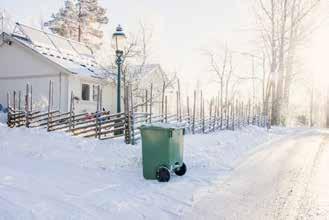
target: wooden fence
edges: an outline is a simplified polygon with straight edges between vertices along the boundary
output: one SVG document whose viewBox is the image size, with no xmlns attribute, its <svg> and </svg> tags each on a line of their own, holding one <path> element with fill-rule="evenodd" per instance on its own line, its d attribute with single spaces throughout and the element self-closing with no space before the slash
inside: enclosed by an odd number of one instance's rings
<svg viewBox="0 0 329 220">
<path fill-rule="evenodd" d="M 268 120 L 266 116 L 258 115 L 239 117 L 230 117 L 226 119 L 222 119 L 216 116 L 194 120 L 192 116 L 188 115 L 177 116 L 176 114 L 166 115 L 158 115 L 140 112 L 128 113 L 110 114 L 106 111 L 90 113 L 84 113 L 76 114 L 71 112 L 61 113 L 58 111 L 43 112 L 37 111 L 31 113 L 23 111 L 15 110 L 10 107 L 8 114 L 8 127 L 19 127 L 23 126 L 31 128 L 35 128 L 39 127 L 47 129 L 48 132 L 57 131 L 61 131 L 69 133 L 70 135 L 84 137 L 88 138 L 93 137 L 102 140 L 125 136 L 126 144 L 136 144 L 140 139 L 140 130 L 138 129 L 142 124 L 149 123 L 170 123 L 185 128 L 187 133 L 193 134 L 202 133 L 209 133 L 221 130 L 236 130 L 249 125 L 253 125 L 261 127 L 268 127 Z"/>
<path fill-rule="evenodd" d="M 221 120 L 221 118 L 215 116 L 206 118 L 202 118 L 194 121 L 192 116 L 186 115 L 178 116 L 175 114 L 165 116 L 152 114 L 152 118 L 149 113 L 142 113 L 134 112 L 131 117 L 131 123 L 126 125 L 130 130 L 130 143 L 136 143 L 140 138 L 140 130 L 138 129 L 142 124 L 149 123 L 170 123 L 185 128 L 186 133 L 191 134 L 196 134 L 201 133 L 205 134 L 221 130 L 236 130 L 250 125 L 267 128 L 269 127 L 269 121 L 267 116 L 258 115 L 239 117 L 230 117 L 226 119 Z"/>
<path fill-rule="evenodd" d="M 254 107 L 252 112 L 250 102 L 246 106 L 242 102 L 236 101 L 229 104 L 225 111 L 219 109 L 219 105 L 210 105 L 209 114 L 205 114 L 204 100 L 201 93 L 200 109 L 197 112 L 196 105 L 196 93 L 194 93 L 194 102 L 191 110 L 189 106 L 189 99 L 187 96 L 187 109 L 185 113 L 182 113 L 182 108 L 179 104 L 180 98 L 177 93 L 177 111 L 173 114 L 168 113 L 167 97 L 163 95 L 162 102 L 161 114 L 154 113 L 152 107 L 152 95 L 145 108 L 147 112 L 137 112 L 134 108 L 133 97 L 131 91 L 127 87 L 126 92 L 130 98 L 125 100 L 125 105 L 124 112 L 115 114 L 111 114 L 107 111 L 101 111 L 101 104 L 97 104 L 98 111 L 90 113 L 75 113 L 74 108 L 74 97 L 71 93 L 70 111 L 64 113 L 57 110 L 52 110 L 53 90 L 52 82 L 49 83 L 49 98 L 48 109 L 43 111 L 32 109 L 32 87 L 26 86 L 24 109 L 21 104 L 21 93 L 18 97 L 19 101 L 17 106 L 17 96 L 15 91 L 13 94 L 12 106 L 9 94 L 7 94 L 8 112 L 8 127 L 19 127 L 24 126 L 30 128 L 45 128 L 48 132 L 59 131 L 66 132 L 71 135 L 88 138 L 92 137 L 102 140 L 120 137 L 124 137 L 126 144 L 135 144 L 141 139 L 139 127 L 143 124 L 148 123 L 170 123 L 185 128 L 186 132 L 192 134 L 214 132 L 220 130 L 234 130 L 245 126 L 252 125 L 269 128 L 269 120 L 266 114 L 262 114 L 259 107 Z M 150 94 L 152 94 L 152 85 L 151 90 Z"/>
</svg>

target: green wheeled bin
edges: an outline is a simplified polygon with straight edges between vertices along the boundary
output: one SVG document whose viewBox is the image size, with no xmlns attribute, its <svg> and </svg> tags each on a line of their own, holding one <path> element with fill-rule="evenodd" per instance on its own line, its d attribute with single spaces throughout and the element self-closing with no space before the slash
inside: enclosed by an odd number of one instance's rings
<svg viewBox="0 0 329 220">
<path fill-rule="evenodd" d="M 161 182 L 168 182 L 170 179 L 170 174 L 172 171 L 179 176 L 183 176 L 186 172 L 187 168 L 183 161 L 184 141 L 184 136 L 185 132 L 184 128 L 179 128 L 173 125 L 164 123 L 158 123 L 154 124 L 141 125 L 140 129 L 141 130 L 142 146 L 143 174 L 145 179 L 156 179 Z"/>
</svg>

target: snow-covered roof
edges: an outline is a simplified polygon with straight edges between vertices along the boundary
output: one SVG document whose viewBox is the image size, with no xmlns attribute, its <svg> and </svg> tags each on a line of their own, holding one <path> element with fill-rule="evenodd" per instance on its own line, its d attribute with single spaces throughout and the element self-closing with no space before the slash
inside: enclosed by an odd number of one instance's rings
<svg viewBox="0 0 329 220">
<path fill-rule="evenodd" d="M 143 65 L 131 65 L 127 66 L 128 71 L 129 73 L 133 73 L 140 72 L 141 77 L 142 77 L 148 74 L 152 73 L 152 72 L 157 70 L 162 72 L 161 66 L 158 64 L 147 64 Z"/>
<path fill-rule="evenodd" d="M 82 43 L 78 42 L 39 30 L 22 24 L 17 23 L 13 33 L 11 36 L 15 39 L 37 52 L 51 61 L 59 65 L 64 68 L 71 73 L 80 75 L 85 77 L 104 78 L 108 78 L 115 79 L 115 74 L 101 66 L 97 61 L 94 55 L 92 50 L 86 45 Z"/>
<path fill-rule="evenodd" d="M 127 72 L 132 73 L 136 72 L 140 72 L 142 74 L 146 74 L 151 72 L 157 69 L 160 69 L 161 71 L 161 67 L 160 64 L 152 64 L 136 65 L 128 64 L 130 65 L 126 65 L 124 70 Z M 115 72 L 117 71 L 117 67 L 116 66 L 112 66 L 108 68 L 111 72 Z"/>
<path fill-rule="evenodd" d="M 150 74 L 157 73 L 161 73 L 162 77 L 166 78 L 163 80 L 166 80 L 167 76 L 163 71 L 160 64 L 150 64 L 138 65 L 134 65 L 128 64 L 130 65 L 126 65 L 123 70 L 127 75 L 133 78 L 137 81 L 138 80 L 144 79 L 145 77 L 149 77 Z M 113 74 L 117 72 L 117 67 L 113 67 L 108 68 Z"/>
</svg>

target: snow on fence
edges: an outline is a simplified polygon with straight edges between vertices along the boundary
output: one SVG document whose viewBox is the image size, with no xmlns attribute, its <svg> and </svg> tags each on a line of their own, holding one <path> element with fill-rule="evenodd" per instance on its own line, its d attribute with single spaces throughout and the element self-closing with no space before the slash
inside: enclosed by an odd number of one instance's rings
<svg viewBox="0 0 329 220">
<path fill-rule="evenodd" d="M 70 111 L 62 113 L 58 110 L 52 109 L 53 91 L 52 81 L 49 86 L 49 99 L 47 111 L 35 110 L 32 109 L 32 88 L 27 84 L 24 105 L 23 109 L 21 105 L 21 92 L 18 96 L 14 90 L 11 102 L 9 93 L 7 94 L 8 114 L 8 118 L 7 122 L 9 127 L 19 127 L 24 126 L 30 128 L 34 128 L 39 127 L 47 129 L 48 132 L 58 131 L 62 131 L 74 136 L 89 138 L 93 137 L 102 140 L 120 137 L 124 137 L 126 144 L 136 144 L 140 139 L 140 130 L 138 129 L 142 124 L 159 122 L 175 124 L 185 128 L 187 133 L 193 134 L 200 133 L 208 133 L 220 130 L 234 130 L 245 126 L 252 125 L 269 128 L 269 118 L 256 107 L 257 111 L 251 111 L 250 103 L 246 105 L 237 101 L 229 104 L 224 113 L 221 113 L 218 105 L 210 108 L 209 114 L 205 115 L 204 100 L 200 101 L 201 105 L 197 116 L 196 105 L 196 94 L 194 98 L 193 108 L 191 112 L 187 101 L 187 111 L 183 115 L 178 104 L 176 114 L 168 114 L 168 110 L 167 97 L 163 97 L 161 114 L 156 114 L 152 112 L 152 101 L 146 103 L 146 112 L 137 112 L 134 108 L 133 97 L 130 89 L 126 88 L 125 92 L 131 96 L 125 99 L 125 111 L 121 113 L 111 114 L 107 111 L 101 111 L 101 99 L 99 96 L 97 106 L 98 111 L 90 113 L 80 113 L 76 114 L 74 110 L 74 96 L 71 92 Z M 177 100 L 181 98 L 177 97 Z"/>
</svg>

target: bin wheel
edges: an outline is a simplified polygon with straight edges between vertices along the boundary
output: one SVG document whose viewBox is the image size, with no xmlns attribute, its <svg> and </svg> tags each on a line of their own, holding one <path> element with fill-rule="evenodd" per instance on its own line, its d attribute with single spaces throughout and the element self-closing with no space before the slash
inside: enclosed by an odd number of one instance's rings
<svg viewBox="0 0 329 220">
<path fill-rule="evenodd" d="M 175 174 L 178 176 L 183 176 L 186 172 L 187 170 L 187 168 L 184 162 L 182 165 L 182 166 L 179 167 L 174 169 Z"/>
<path fill-rule="evenodd" d="M 162 166 L 158 168 L 156 175 L 157 180 L 160 182 L 168 182 L 170 179 L 170 172 L 168 168 L 163 166 Z"/>
</svg>

